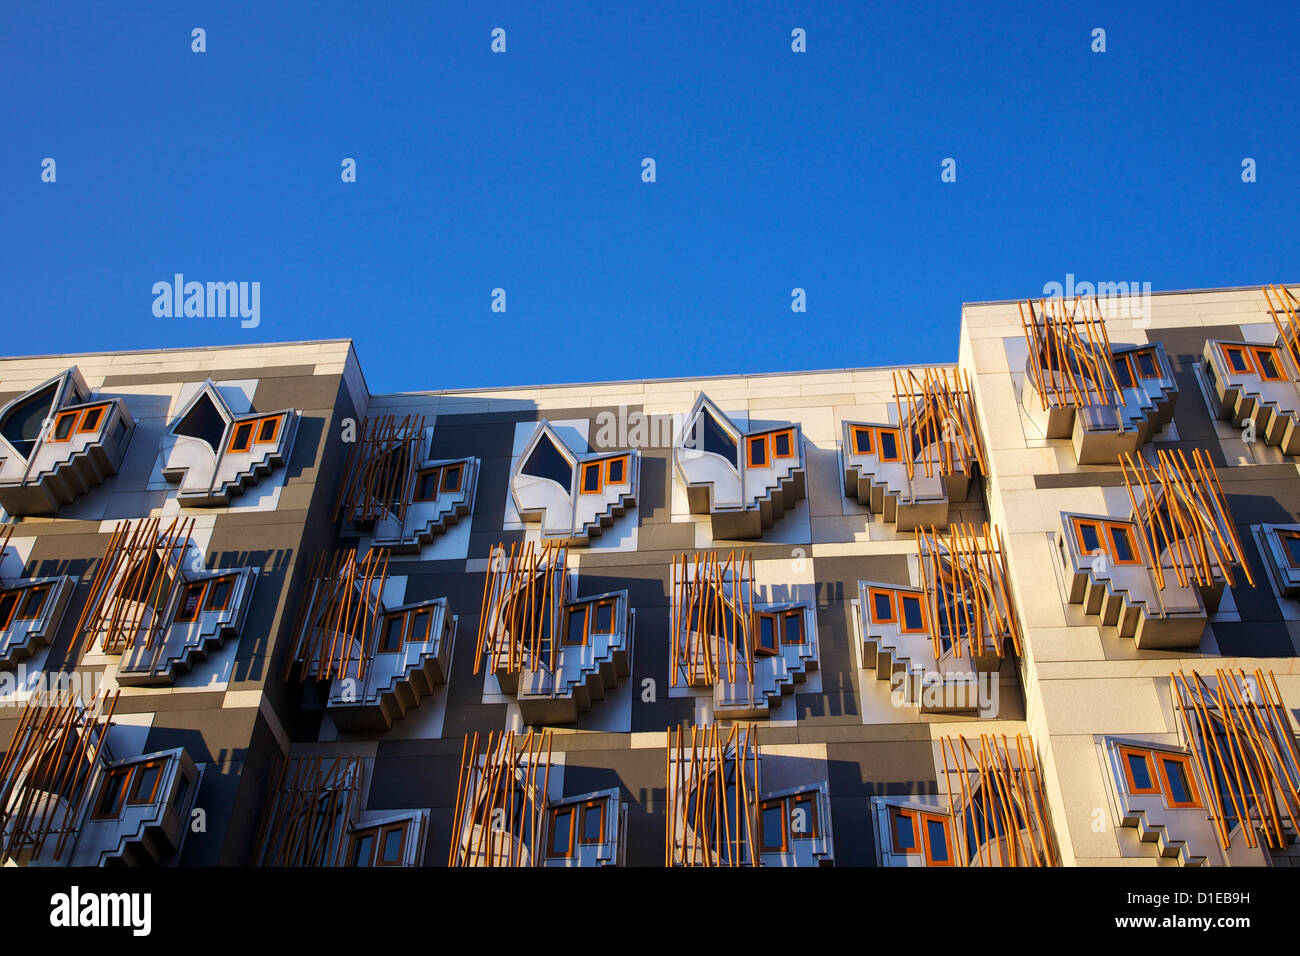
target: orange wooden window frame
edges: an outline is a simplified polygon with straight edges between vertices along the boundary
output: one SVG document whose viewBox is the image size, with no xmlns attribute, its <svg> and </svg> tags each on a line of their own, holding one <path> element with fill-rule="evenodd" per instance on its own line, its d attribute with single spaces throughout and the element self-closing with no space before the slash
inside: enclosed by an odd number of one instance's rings
<svg viewBox="0 0 1300 956">
<path fill-rule="evenodd" d="M 109 404 L 102 404 L 88 407 L 82 410 L 81 417 L 75 428 L 76 434 L 94 434 L 100 431 L 108 417 Z M 99 414 L 94 423 L 88 426 L 86 423 L 93 411 Z"/>
<path fill-rule="evenodd" d="M 1286 381 L 1285 367 L 1282 362 L 1280 349 L 1270 346 L 1250 346 L 1250 354 L 1261 381 Z M 1276 375 L 1266 375 L 1264 363 L 1261 359 L 1261 354 L 1266 355 L 1272 363 L 1277 373 Z"/>
<path fill-rule="evenodd" d="M 875 447 L 872 428 L 864 426 L 851 426 L 851 437 L 854 455 L 869 455 L 874 454 Z M 865 437 L 865 449 L 861 439 Z"/>
<path fill-rule="evenodd" d="M 228 453 L 245 453 L 251 449 L 259 421 L 253 418 L 234 422 L 231 427 L 231 437 L 226 449 Z M 247 427 L 246 441 L 242 444 L 238 444 L 241 431 Z"/>
<path fill-rule="evenodd" d="M 617 632 L 616 620 L 617 600 L 608 598 L 589 603 L 587 634 L 613 634 Z M 604 607 L 610 607 L 609 630 L 597 630 L 598 611 Z"/>
<path fill-rule="evenodd" d="M 133 767 L 114 767 L 105 773 L 100 789 L 96 797 L 94 812 L 91 819 L 103 820 L 119 818 L 126 805 L 127 790 L 133 777 Z M 114 809 L 109 812 L 104 809 L 105 798 L 112 793 L 112 787 L 116 787 Z"/>
<path fill-rule="evenodd" d="M 880 624 L 898 623 L 897 608 L 895 602 L 895 592 L 891 590 L 873 587 L 868 589 L 869 612 L 872 623 Z M 884 618 L 878 616 L 876 602 L 876 595 L 883 595 L 888 598 L 890 610 L 890 617 Z"/>
<path fill-rule="evenodd" d="M 1106 538 L 1104 543 L 1110 559 L 1112 563 L 1118 566 L 1125 566 L 1140 565 L 1144 563 L 1137 544 L 1137 539 L 1132 526 L 1124 522 L 1108 521 L 1104 523 Z M 1113 537 L 1117 531 L 1125 536 L 1131 558 L 1122 559 L 1118 556 Z"/>
<path fill-rule="evenodd" d="M 900 593 L 896 594 L 897 598 L 896 618 L 902 634 L 929 634 L 928 617 L 925 604 L 921 595 Z M 902 609 L 903 601 L 915 600 L 919 606 L 921 618 L 921 624 L 919 628 L 908 628 L 906 616 Z"/>
<path fill-rule="evenodd" d="M 807 807 L 808 816 L 811 826 L 802 832 L 795 832 L 791 826 L 791 840 L 814 839 L 819 838 L 820 824 L 818 816 L 818 808 L 817 793 L 812 791 L 793 794 L 788 797 L 787 814 L 793 820 L 794 814 L 802 805 Z"/>
<path fill-rule="evenodd" d="M 779 653 L 782 641 L 781 626 L 782 615 L 777 612 L 763 611 L 755 611 L 754 616 L 754 653 L 759 655 L 774 656 Z M 773 646 L 769 648 L 760 643 L 761 637 L 761 623 L 764 619 L 770 621 L 772 626 Z"/>
<path fill-rule="evenodd" d="M 797 452 L 795 444 L 795 435 L 793 429 L 787 429 L 774 432 L 769 434 L 771 459 L 774 461 L 779 459 L 783 460 L 797 457 Z M 777 449 L 777 438 L 781 436 L 787 437 L 789 451 L 785 454 L 780 454 Z"/>
<path fill-rule="evenodd" d="M 1146 380 L 1157 380 L 1163 377 L 1154 349 L 1146 348 L 1127 353 L 1134 375 L 1135 381 Z M 1148 375 L 1142 370 L 1142 358 L 1150 358 L 1153 373 Z"/>
<path fill-rule="evenodd" d="M 1114 355 L 1112 365 L 1116 375 L 1116 380 L 1121 388 L 1136 388 L 1138 379 L 1135 366 L 1131 361 L 1128 353 Z M 1127 383 L 1122 379 L 1127 375 Z M 1122 368 L 1124 375 L 1120 375 Z"/>
<path fill-rule="evenodd" d="M 570 859 L 574 856 L 576 843 L 576 829 L 579 807 L 571 803 L 555 807 L 551 810 L 545 856 L 549 858 Z M 555 840 L 559 819 L 562 814 L 568 814 L 568 837 L 567 848 L 562 852 L 557 852 L 555 848 Z"/>
<path fill-rule="evenodd" d="M 1172 809 L 1197 808 L 1202 806 L 1192 768 L 1190 755 L 1176 754 L 1154 751 L 1152 755 L 1159 774 L 1159 786 L 1162 788 L 1167 805 Z M 1177 763 L 1182 769 L 1183 778 L 1187 786 L 1189 801 L 1175 801 L 1166 768 L 1166 763 Z"/>
<path fill-rule="evenodd" d="M 1220 352 L 1231 374 L 1245 374 L 1255 371 L 1253 358 L 1244 344 L 1238 344 L 1220 343 Z M 1234 353 L 1239 353 L 1244 364 L 1244 368 L 1237 368 L 1233 360 Z"/>
<path fill-rule="evenodd" d="M 760 827 L 760 853 L 789 853 L 789 835 L 788 818 L 786 810 L 786 802 L 784 798 L 773 798 L 761 802 L 759 815 Z M 766 820 L 765 811 L 778 807 L 781 819 L 780 842 L 779 846 L 768 841 L 768 826 Z"/>
<path fill-rule="evenodd" d="M 254 433 L 252 444 L 258 445 L 263 444 L 273 444 L 277 441 L 282 423 L 283 415 L 265 416 L 258 420 Z M 261 438 L 264 426 L 269 422 L 274 422 L 274 428 L 269 438 Z"/>
<path fill-rule="evenodd" d="M 565 620 L 565 626 L 562 641 L 562 646 L 585 646 L 589 643 L 590 631 L 593 616 L 590 612 L 590 608 L 588 602 L 569 607 Z M 575 614 L 581 614 L 583 618 L 582 641 L 575 641 L 571 639 L 572 630 L 570 622 Z"/>
<path fill-rule="evenodd" d="M 166 761 L 160 760 L 148 760 L 132 766 L 132 772 L 131 785 L 126 803 L 129 806 L 142 806 L 149 805 L 155 802 L 163 780 Z M 157 768 L 152 788 L 147 797 L 141 797 L 139 792 L 144 770 Z"/>
<path fill-rule="evenodd" d="M 894 855 L 918 855 L 923 853 L 923 846 L 918 829 L 918 812 L 909 808 L 890 806 L 890 844 Z M 905 820 L 910 824 L 912 833 L 912 847 L 898 847 L 898 820 Z"/>
<path fill-rule="evenodd" d="M 229 609 L 233 598 L 236 582 L 236 575 L 222 575 L 222 576 L 206 579 L 203 611 L 223 611 Z M 227 584 L 224 600 L 218 606 L 211 597 L 216 593 L 216 586 L 222 583 Z"/>
<path fill-rule="evenodd" d="M 580 470 L 579 489 L 579 494 L 584 495 L 602 493 L 604 488 L 604 476 L 603 461 L 583 463 Z M 588 488 L 587 476 L 592 473 L 596 474 L 596 488 Z"/>
<path fill-rule="evenodd" d="M 404 821 L 400 823 L 389 824 L 378 827 L 378 833 L 374 845 L 372 865 L 378 867 L 401 867 L 404 860 L 408 830 L 407 823 Z M 385 841 L 388 835 L 393 832 L 398 832 L 400 836 L 396 862 L 385 862 L 382 855 Z"/>
<path fill-rule="evenodd" d="M 882 462 L 902 462 L 902 442 L 899 430 L 895 428 L 878 428 L 877 433 L 878 460 Z M 893 436 L 895 452 L 892 456 L 885 456 L 883 437 L 886 433 Z"/>
<path fill-rule="evenodd" d="M 1074 517 L 1072 521 L 1076 544 L 1081 554 L 1091 556 L 1095 550 L 1108 551 L 1103 532 L 1103 522 L 1098 520 Z M 1083 535 L 1083 529 L 1087 525 L 1095 531 L 1098 543 L 1097 547 L 1093 549 L 1088 547 Z"/>
<path fill-rule="evenodd" d="M 1292 560 L 1291 553 L 1284 542 L 1287 540 L 1300 540 L 1300 531 L 1290 530 L 1279 530 L 1277 534 L 1282 547 L 1283 555 L 1288 568 L 1293 569 L 1300 569 L 1300 564 Z"/>
<path fill-rule="evenodd" d="M 435 501 L 441 492 L 443 481 L 442 466 L 421 469 L 416 472 L 413 484 L 413 501 L 418 502 Z M 432 490 L 432 496 L 425 495 L 422 490 L 426 478 L 432 479 L 429 483 Z"/>
<path fill-rule="evenodd" d="M 187 582 L 182 589 L 176 611 L 173 617 L 173 623 L 192 623 L 198 620 L 205 609 L 204 605 L 209 581 L 205 579 L 197 581 Z M 197 598 L 192 616 L 186 616 L 185 608 L 187 595 L 197 591 Z"/>
<path fill-rule="evenodd" d="M 949 817 L 939 814 L 920 811 L 917 815 L 917 828 L 920 832 L 926 866 L 955 866 L 954 851 Z M 939 860 L 934 855 L 930 835 L 929 826 L 933 822 L 941 826 L 944 837 L 946 860 Z"/>
<path fill-rule="evenodd" d="M 465 462 L 442 465 L 442 473 L 439 485 L 439 494 L 460 492 L 463 486 L 464 480 Z M 450 477 L 455 474 L 455 485 L 451 484 Z"/>
<path fill-rule="evenodd" d="M 0 630 L 4 630 L 9 628 L 17 613 L 19 606 L 22 602 L 22 597 L 25 587 L 0 591 Z M 11 598 L 12 602 L 6 611 L 3 604 L 7 598 Z"/>
<path fill-rule="evenodd" d="M 780 643 L 802 645 L 806 643 L 805 622 L 803 610 L 798 608 L 784 611 L 781 615 L 782 627 L 780 633 Z M 791 619 L 796 619 L 798 627 L 798 639 L 787 639 L 784 623 Z"/>
<path fill-rule="evenodd" d="M 609 458 L 605 462 L 604 485 L 620 485 L 630 483 L 629 467 L 631 459 L 626 455 Z M 613 472 L 615 464 L 620 466 L 620 476 L 615 479 Z"/>
<path fill-rule="evenodd" d="M 14 620 L 23 621 L 38 620 L 46 605 L 51 588 L 50 584 L 41 584 L 21 588 L 22 596 L 15 609 L 16 616 Z M 32 599 L 32 594 L 40 594 L 41 598 L 39 606 L 34 613 L 27 612 L 27 606 Z"/>
<path fill-rule="evenodd" d="M 606 799 L 592 799 L 584 802 L 581 806 L 581 824 L 577 827 L 576 840 L 577 845 L 599 845 L 604 843 Z M 594 811 L 599 815 L 599 823 L 598 827 L 601 838 L 595 841 L 586 840 L 586 824 L 588 814 Z"/>
<path fill-rule="evenodd" d="M 61 411 L 56 415 L 45 440 L 49 443 L 62 443 L 71 441 L 76 432 L 81 415 L 81 410 Z M 73 419 L 66 435 L 58 438 L 59 423 L 66 419 Z"/>
<path fill-rule="evenodd" d="M 759 436 L 751 436 L 746 438 L 746 460 L 749 467 L 754 468 L 767 468 L 772 467 L 772 460 L 767 435 Z M 762 461 L 755 460 L 755 449 L 762 449 Z"/>
<path fill-rule="evenodd" d="M 1122 746 L 1118 750 L 1124 773 L 1126 786 L 1130 795 L 1139 796 L 1157 795 L 1162 793 L 1162 785 L 1156 769 L 1151 750 Z M 1134 781 L 1129 761 L 1131 757 L 1138 757 L 1144 759 L 1151 784 L 1150 788 L 1139 788 Z"/>
<path fill-rule="evenodd" d="M 380 631 L 376 649 L 377 653 L 398 653 L 404 645 L 407 628 L 406 612 L 390 612 L 382 616 L 380 620 Z M 401 628 L 396 646 L 391 647 L 386 643 L 390 630 L 390 623 L 394 620 L 401 620 Z"/>
</svg>

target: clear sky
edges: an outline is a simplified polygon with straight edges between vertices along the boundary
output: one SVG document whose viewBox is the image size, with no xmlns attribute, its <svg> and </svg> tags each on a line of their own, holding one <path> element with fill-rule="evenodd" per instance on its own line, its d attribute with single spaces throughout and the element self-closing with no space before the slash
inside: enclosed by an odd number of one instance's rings
<svg viewBox="0 0 1300 956">
<path fill-rule="evenodd" d="M 1162 3 L 615 2 L 65 2 L 6 0 L 0 5 L 0 294 L 7 355 L 352 337 L 374 392 L 951 361 L 956 357 L 960 302 L 1037 296 L 1049 281 L 1144 281 L 1158 290 L 1300 281 L 1300 66 L 1296 4 Z M 246 330 L 236 318 L 155 317 L 153 285 L 178 273 L 190 280 L 260 282 L 260 325 Z M 807 313 L 791 312 L 793 288 L 806 289 Z M 506 30 L 506 53 L 491 52 L 491 30 Z M 356 159 L 357 182 L 340 180 L 344 157 Z M 206 53 L 191 52 L 193 28 L 206 30 Z M 956 182 L 941 182 L 941 162 L 956 159 Z M 791 51 L 793 29 L 805 29 L 807 53 Z M 657 182 L 642 182 L 643 158 L 655 159 Z M 492 312 L 492 289 L 506 290 L 506 312 Z M 1245 157 L 1256 160 L 1257 182 L 1241 181 Z M 54 158 L 56 182 L 41 182 L 44 158 Z M 1096 27 L 1105 29 L 1106 52 L 1091 52 Z"/>
</svg>

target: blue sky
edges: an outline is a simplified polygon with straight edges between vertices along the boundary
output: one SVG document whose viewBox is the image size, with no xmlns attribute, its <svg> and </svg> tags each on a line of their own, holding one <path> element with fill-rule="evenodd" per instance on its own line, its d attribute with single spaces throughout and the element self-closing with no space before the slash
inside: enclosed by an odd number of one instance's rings
<svg viewBox="0 0 1300 956">
<path fill-rule="evenodd" d="M 1300 135 L 1294 5 L 776 2 L 530 3 L 59 3 L 6 0 L 0 11 L 0 280 L 6 355 L 353 337 L 372 391 L 522 384 L 953 361 L 961 302 L 1036 296 L 1049 281 L 1147 281 L 1157 290 L 1300 281 Z M 155 318 L 151 286 L 180 272 L 189 280 L 261 282 L 261 325 L 245 330 L 235 318 Z M 342 158 L 356 158 L 357 183 L 340 181 Z M 806 289 L 807 313 L 790 312 L 792 288 Z M 492 28 L 506 29 L 507 52 L 490 52 Z M 1242 158 L 1256 159 L 1258 182 L 1241 182 Z M 1092 28 L 1106 29 L 1106 53 L 1090 52 Z M 192 28 L 206 29 L 207 53 L 191 52 Z M 656 159 L 657 183 L 641 182 L 642 158 Z M 957 160 L 957 182 L 940 182 L 943 158 Z M 794 27 L 807 31 L 807 53 L 790 51 Z M 491 291 L 505 288 L 507 312 L 491 312 Z M 57 182 L 41 182 L 43 158 L 55 158 Z"/>
</svg>

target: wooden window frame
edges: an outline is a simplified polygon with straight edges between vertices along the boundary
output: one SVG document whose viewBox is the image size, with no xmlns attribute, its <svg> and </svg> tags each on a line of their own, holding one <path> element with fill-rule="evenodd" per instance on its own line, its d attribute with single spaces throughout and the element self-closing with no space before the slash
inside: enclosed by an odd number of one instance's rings
<svg viewBox="0 0 1300 956">
<path fill-rule="evenodd" d="M 767 435 L 759 435 L 757 436 L 747 436 L 745 440 L 746 444 L 746 460 L 748 468 L 773 468 L 772 458 Z M 762 449 L 763 461 L 755 461 L 755 449 Z"/>
<path fill-rule="evenodd" d="M 921 855 L 925 852 L 919 831 L 918 812 L 911 808 L 895 806 L 890 806 L 890 844 L 894 855 Z M 908 821 L 911 825 L 913 846 L 909 848 L 899 848 L 897 839 L 898 831 L 898 823 L 900 819 Z"/>
<path fill-rule="evenodd" d="M 132 766 L 131 782 L 125 806 L 148 806 L 155 803 L 161 788 L 167 761 L 160 759 L 146 760 Z M 139 794 L 139 789 L 143 776 L 143 772 L 151 768 L 156 768 L 158 772 L 155 778 L 151 792 L 147 797 L 141 798 Z"/>
<path fill-rule="evenodd" d="M 617 633 L 616 617 L 617 613 L 617 599 L 608 598 L 588 603 L 589 608 L 586 632 L 589 635 L 594 634 L 609 635 Z M 600 608 L 606 606 L 610 607 L 610 630 L 596 630 L 597 612 Z"/>
<path fill-rule="evenodd" d="M 790 795 L 787 800 L 787 814 L 792 822 L 794 814 L 802 804 L 809 807 L 809 819 L 811 823 L 811 828 L 802 832 L 796 833 L 791 825 L 790 838 L 792 842 L 796 840 L 812 840 L 820 838 L 820 826 L 818 802 L 818 791 L 806 791 Z"/>
<path fill-rule="evenodd" d="M 1200 808 L 1202 804 L 1192 768 L 1190 755 L 1153 751 L 1151 753 L 1159 775 L 1158 784 L 1163 793 L 1167 806 L 1172 809 L 1181 809 Z M 1183 778 L 1187 786 L 1190 801 L 1176 801 L 1173 796 L 1166 766 L 1167 763 L 1177 763 L 1182 769 Z"/>
<path fill-rule="evenodd" d="M 14 620 L 20 606 L 25 588 L 0 589 L 0 609 L 3 609 L 3 599 L 7 596 L 12 596 L 13 600 L 8 612 L 0 616 L 0 630 L 5 630 L 9 628 Z"/>
<path fill-rule="evenodd" d="M 45 440 L 49 444 L 70 442 L 76 433 L 81 416 L 82 409 L 75 409 L 57 412 Z M 72 418 L 72 424 L 69 429 L 67 435 L 62 438 L 58 437 L 59 422 Z"/>
<path fill-rule="evenodd" d="M 81 416 L 75 427 L 75 434 L 97 434 L 103 427 L 108 418 L 109 404 L 102 404 L 90 406 L 81 410 Z M 99 412 L 99 417 L 93 425 L 87 426 L 86 422 L 92 412 Z"/>
<path fill-rule="evenodd" d="M 1156 768 L 1152 750 L 1126 746 L 1119 746 L 1118 751 L 1125 779 L 1125 785 L 1129 794 L 1133 796 L 1148 796 L 1159 795 L 1163 793 L 1161 781 Z M 1149 788 L 1138 788 L 1134 780 L 1129 762 L 1130 755 L 1140 757 L 1145 761 L 1151 785 Z"/>
<path fill-rule="evenodd" d="M 258 419 L 244 419 L 233 422 L 231 426 L 231 436 L 226 448 L 226 453 L 239 454 L 250 452 L 254 439 L 258 426 Z M 248 427 L 247 442 L 241 446 L 237 444 L 240 432 L 244 427 Z"/>
<path fill-rule="evenodd" d="M 1234 375 L 1247 374 L 1255 372 L 1254 360 L 1246 344 L 1230 343 L 1220 343 L 1220 349 L 1221 355 L 1227 367 L 1229 374 Z M 1240 353 L 1246 367 L 1242 369 L 1236 368 L 1232 359 L 1232 352 Z"/>
<path fill-rule="evenodd" d="M 1281 351 L 1273 346 L 1266 346 L 1254 345 L 1249 347 L 1250 356 L 1261 381 L 1268 382 L 1287 381 L 1287 376 L 1281 357 Z M 1260 353 L 1266 353 L 1279 373 L 1275 376 L 1265 374 L 1265 367 L 1260 358 Z"/>
<path fill-rule="evenodd" d="M 807 642 L 805 615 L 803 608 L 793 608 L 779 613 L 782 626 L 779 631 L 779 639 L 781 644 L 792 644 L 801 646 Z M 786 620 L 795 618 L 798 623 L 798 638 L 794 640 L 787 639 L 784 625 Z"/>
<path fill-rule="evenodd" d="M 1128 353 L 1130 365 L 1134 373 L 1134 381 L 1155 381 L 1164 378 L 1154 348 L 1144 348 Z M 1149 357 L 1153 370 L 1153 374 L 1147 375 L 1143 372 L 1141 359 Z"/>
<path fill-rule="evenodd" d="M 770 433 L 769 437 L 770 445 L 769 449 L 771 460 L 789 460 L 797 457 L 797 452 L 794 428 L 789 428 Z M 776 441 L 778 436 L 787 436 L 789 439 L 789 453 L 784 455 L 777 453 Z"/>
<path fill-rule="evenodd" d="M 1072 517 L 1072 527 L 1075 537 L 1075 542 L 1082 556 L 1091 556 L 1098 550 L 1108 552 L 1104 531 L 1104 521 L 1097 519 Z M 1095 531 L 1098 543 L 1097 548 L 1093 549 L 1088 548 L 1083 533 L 1084 526 L 1091 526 Z"/>
<path fill-rule="evenodd" d="M 603 485 L 617 485 L 630 484 L 630 456 L 624 455 L 611 458 L 605 460 L 605 465 Z M 612 476 L 613 466 L 617 463 L 621 463 L 622 474 L 620 478 L 616 479 Z"/>
<path fill-rule="evenodd" d="M 424 643 L 431 639 L 432 633 L 433 615 L 431 607 L 425 606 L 411 609 L 405 612 L 407 620 L 404 624 L 402 645 L 413 643 Z M 427 621 L 423 636 L 417 636 L 417 621 L 422 616 L 426 617 Z"/>
<path fill-rule="evenodd" d="M 878 460 L 883 463 L 890 462 L 902 462 L 902 440 L 900 431 L 896 428 L 877 428 L 877 440 Z M 886 457 L 884 453 L 884 445 L 883 438 L 884 434 L 891 434 L 894 439 L 895 455 Z"/>
<path fill-rule="evenodd" d="M 937 813 L 921 811 L 916 814 L 917 828 L 920 832 L 921 844 L 925 861 L 927 867 L 936 866 L 955 866 L 954 851 L 950 822 L 948 816 Z M 937 860 L 933 853 L 929 830 L 929 823 L 939 823 L 944 835 L 945 849 L 947 860 Z"/>
<path fill-rule="evenodd" d="M 871 623 L 876 624 L 898 624 L 898 611 L 895 601 L 895 592 L 889 589 L 870 587 L 868 591 L 869 612 Z M 887 618 L 878 617 L 876 606 L 876 595 L 884 595 L 888 597 L 891 617 Z"/>
<path fill-rule="evenodd" d="M 1144 564 L 1134 531 L 1133 526 L 1125 522 L 1104 521 L 1106 535 L 1104 543 L 1111 562 L 1117 566 L 1132 566 Z M 1129 552 L 1133 556 L 1129 559 L 1120 559 L 1114 545 L 1113 536 L 1117 530 L 1125 536 L 1129 547 Z"/>
<path fill-rule="evenodd" d="M 237 575 L 222 575 L 205 580 L 207 585 L 205 589 L 203 611 L 224 611 L 229 609 L 233 602 L 237 579 Z M 219 606 L 213 602 L 212 597 L 216 590 L 216 585 L 225 582 L 228 586 L 223 603 Z"/>
<path fill-rule="evenodd" d="M 380 632 L 376 647 L 376 653 L 399 653 L 404 646 L 407 630 L 407 616 L 405 612 L 390 612 L 383 615 L 380 619 Z M 392 620 L 401 620 L 401 630 L 399 639 L 395 647 L 386 647 L 386 641 L 389 631 L 389 625 Z"/>
<path fill-rule="evenodd" d="M 1277 533 L 1281 547 L 1283 558 L 1288 568 L 1294 570 L 1300 570 L 1300 563 L 1295 563 L 1292 561 L 1291 554 L 1285 543 L 1286 540 L 1300 540 L 1300 531 L 1289 529 L 1279 529 Z"/>
<path fill-rule="evenodd" d="M 51 584 L 38 584 L 22 588 L 22 598 L 15 608 L 15 621 L 38 621 L 45 610 L 51 589 Z M 32 594 L 41 594 L 41 600 L 40 605 L 34 614 L 29 614 L 26 609 L 28 604 L 32 599 Z"/>
<path fill-rule="evenodd" d="M 132 766 L 110 768 L 105 773 L 95 802 L 92 820 L 104 820 L 119 819 L 126 806 L 127 792 L 134 775 Z M 117 792 L 113 811 L 107 811 L 103 809 L 105 796 L 110 792 L 109 787 L 114 784 L 115 779 L 120 780 L 117 785 Z"/>
<path fill-rule="evenodd" d="M 463 489 L 464 481 L 465 462 L 442 465 L 442 474 L 438 486 L 438 494 L 457 494 Z M 456 482 L 454 486 L 450 485 L 448 477 L 454 471 L 456 475 Z"/>
<path fill-rule="evenodd" d="M 575 833 L 575 840 L 577 846 L 598 846 L 605 843 L 605 814 L 607 800 L 602 798 L 585 801 L 581 805 L 581 819 Z M 600 839 L 596 841 L 589 841 L 585 838 L 587 815 L 593 811 L 599 813 L 599 827 Z"/>
<path fill-rule="evenodd" d="M 852 445 L 852 453 L 856 455 L 875 455 L 874 431 L 870 426 L 850 426 L 850 437 Z M 859 439 L 862 435 L 866 437 L 865 450 L 861 448 Z"/>
<path fill-rule="evenodd" d="M 173 616 L 172 623 L 187 624 L 197 622 L 204 611 L 208 585 L 208 579 L 186 582 L 182 588 L 176 610 Z M 198 596 L 193 617 L 184 616 L 186 594 L 197 590 Z"/>
<path fill-rule="evenodd" d="M 374 867 L 378 848 L 378 828 L 373 826 L 353 831 L 349 834 L 349 844 L 347 858 L 350 867 Z M 370 841 L 370 850 L 363 865 L 360 861 L 359 848 L 362 840 L 368 837 Z"/>
<path fill-rule="evenodd" d="M 575 804 L 563 804 L 552 808 L 547 829 L 547 843 L 545 849 L 545 857 L 553 859 L 572 859 L 576 851 L 578 808 Z M 567 813 L 569 817 L 569 837 L 566 852 L 555 852 L 555 839 L 559 818 L 562 813 Z"/>
<path fill-rule="evenodd" d="M 896 616 L 900 631 L 904 634 L 929 634 L 927 609 L 922 595 L 897 592 Z M 910 628 L 907 624 L 907 620 L 902 606 L 904 601 L 915 600 L 919 606 L 921 621 L 920 628 Z"/>
<path fill-rule="evenodd" d="M 760 802 L 759 814 L 760 828 L 760 853 L 786 853 L 790 852 L 789 822 L 785 798 L 771 798 Z M 769 844 L 764 812 L 774 807 L 779 808 L 781 820 L 781 838 L 779 848 Z"/>
<path fill-rule="evenodd" d="M 382 824 L 373 829 L 377 831 L 371 865 L 375 867 L 400 867 L 404 864 L 407 837 L 408 833 L 408 820 L 395 823 Z M 384 843 L 388 834 L 395 831 L 399 832 L 400 838 L 397 860 L 391 863 L 384 861 L 382 856 Z"/>
<path fill-rule="evenodd" d="M 413 487 L 413 501 L 418 502 L 435 501 L 441 493 L 443 478 L 441 465 L 429 468 L 424 468 L 416 471 Z M 424 477 L 432 476 L 433 497 L 422 496 L 421 487 Z"/>
<path fill-rule="evenodd" d="M 1128 353 L 1122 353 L 1113 357 L 1113 369 L 1115 373 L 1117 382 L 1123 390 L 1137 387 L 1138 380 L 1135 367 L 1130 358 Z M 1121 365 L 1127 375 L 1128 379 L 1128 385 L 1121 381 L 1120 369 Z"/>
<path fill-rule="evenodd" d="M 579 472 L 579 495 L 597 495 L 603 493 L 604 487 L 604 470 L 602 461 L 582 463 Z M 596 476 L 596 487 L 588 490 L 586 478 L 588 474 L 593 472 Z"/>
<path fill-rule="evenodd" d="M 782 617 L 778 612 L 764 611 L 755 611 L 753 625 L 754 640 L 753 647 L 755 655 L 774 656 L 779 654 L 782 641 L 780 625 Z M 772 626 L 773 646 L 769 648 L 761 643 L 761 624 L 762 620 L 769 620 Z"/>
<path fill-rule="evenodd" d="M 590 639 L 592 616 L 588 603 L 581 603 L 569 606 L 565 618 L 565 625 L 561 642 L 563 646 L 588 646 Z M 571 630 L 570 622 L 574 614 L 583 614 L 583 621 L 582 641 L 578 642 L 570 640 Z"/>
<path fill-rule="evenodd" d="M 283 415 L 274 415 L 261 418 L 257 421 L 251 445 L 264 445 L 275 444 L 278 439 L 283 419 Z M 268 422 L 274 422 L 274 428 L 271 437 L 264 439 L 260 437 L 262 432 L 263 426 Z"/>
</svg>

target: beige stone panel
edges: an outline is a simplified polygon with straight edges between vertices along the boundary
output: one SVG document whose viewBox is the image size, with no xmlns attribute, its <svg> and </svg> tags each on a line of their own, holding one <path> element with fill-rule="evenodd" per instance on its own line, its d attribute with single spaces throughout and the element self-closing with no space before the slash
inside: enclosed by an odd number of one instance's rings
<svg viewBox="0 0 1300 956">
<path fill-rule="evenodd" d="M 1032 645 L 1037 675 L 1044 678 L 1043 665 L 1049 662 L 1073 662 L 1099 660 L 1104 657 L 1103 645 L 1096 625 L 1079 627 L 1035 627 L 1027 630 L 1026 639 Z M 1058 676 L 1069 676 L 1068 670 Z"/>
<path fill-rule="evenodd" d="M 1044 680 L 1041 673 L 1037 688 L 1054 738 L 1061 734 L 1133 734 L 1166 733 L 1168 729 L 1155 682 L 1146 677 L 1132 678 L 1117 675 L 1103 680 L 1085 679 Z"/>
</svg>

